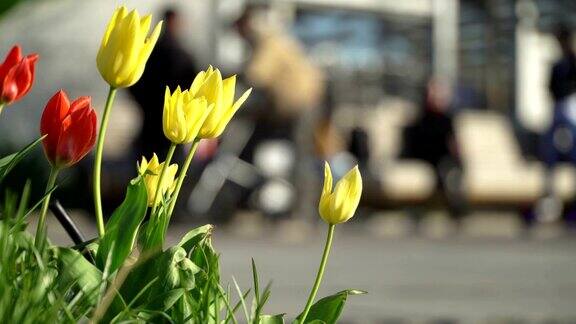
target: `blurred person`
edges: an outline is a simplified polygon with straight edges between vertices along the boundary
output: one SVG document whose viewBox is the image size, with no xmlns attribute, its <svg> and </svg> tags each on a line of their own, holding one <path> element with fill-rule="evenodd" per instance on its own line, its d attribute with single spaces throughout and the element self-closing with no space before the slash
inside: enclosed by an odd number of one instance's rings
<svg viewBox="0 0 576 324">
<path fill-rule="evenodd" d="M 555 194 L 553 188 L 552 171 L 558 161 L 568 161 L 572 163 L 576 163 L 576 146 L 574 142 L 576 137 L 576 55 L 572 43 L 572 34 L 566 25 L 559 25 L 555 31 L 555 35 L 562 53 L 560 58 L 552 66 L 548 88 L 554 101 L 553 112 L 553 121 L 543 138 L 543 149 L 544 159 L 547 169 L 545 176 L 545 189 L 544 196 L 537 205 L 536 213 L 540 220 L 553 220 L 560 217 L 562 204 L 560 200 Z M 573 207 L 565 215 L 568 221 L 576 224 L 576 214 Z"/>
<path fill-rule="evenodd" d="M 165 89 L 167 85 L 172 91 L 178 86 L 184 89 L 189 87 L 194 77 L 199 71 L 195 59 L 187 52 L 179 38 L 181 25 L 181 16 L 175 8 L 167 8 L 163 13 L 164 26 L 163 31 L 149 59 L 144 72 L 139 82 L 129 88 L 130 93 L 138 104 L 142 112 L 143 120 L 142 127 L 135 141 L 134 147 L 136 158 L 143 156 L 150 157 L 154 153 L 161 157 L 165 156 L 171 143 L 164 137 L 162 126 L 162 119 Z"/>
<path fill-rule="evenodd" d="M 246 79 L 255 89 L 255 97 L 261 97 L 260 104 L 253 110 L 255 125 L 254 135 L 247 147 L 245 155 L 250 161 L 255 144 L 265 139 L 286 139 L 294 141 L 294 134 L 298 121 L 306 112 L 317 108 L 321 105 L 324 94 L 324 73 L 309 60 L 299 42 L 279 27 L 267 23 L 260 14 L 266 8 L 261 5 L 248 5 L 235 23 L 235 27 L 240 36 L 245 40 L 250 49 L 251 54 L 246 63 L 245 74 Z"/>
<path fill-rule="evenodd" d="M 450 111 L 453 105 L 453 96 L 451 87 L 443 80 L 438 78 L 432 78 L 427 84 L 423 101 L 423 108 L 419 117 L 405 129 L 405 140 L 404 155 L 427 162 L 434 167 L 436 174 L 438 189 L 447 205 L 450 216 L 458 223 L 463 215 L 463 200 L 460 194 L 460 182 L 461 166 L 457 150 L 454 133 L 453 120 Z"/>
<path fill-rule="evenodd" d="M 283 163 L 289 166 L 291 170 L 285 170 L 283 181 L 296 187 L 295 193 L 300 196 L 293 199 L 290 208 L 278 219 L 283 219 L 293 214 L 306 215 L 308 211 L 295 209 L 307 209 L 303 193 L 309 185 L 310 174 L 306 174 L 308 158 L 313 154 L 312 130 L 309 125 L 314 116 L 322 105 L 325 91 L 325 80 L 323 71 L 313 64 L 305 52 L 300 43 L 279 26 L 274 25 L 265 20 L 264 13 L 268 6 L 251 4 L 246 6 L 239 18 L 234 23 L 235 29 L 247 44 L 249 55 L 245 65 L 245 73 L 242 77 L 254 88 L 251 98 L 253 105 L 249 118 L 253 121 L 254 127 L 253 133 L 241 155 L 242 160 L 254 162 L 259 150 L 271 146 L 284 147 L 288 144 L 292 153 L 283 157 L 287 161 L 291 159 L 292 163 Z"/>
<path fill-rule="evenodd" d="M 549 85 L 549 89 L 554 100 L 557 105 L 561 104 L 566 99 L 576 92 L 576 55 L 572 43 L 572 32 L 564 25 L 559 25 L 555 33 L 555 36 L 561 49 L 562 55 L 560 59 L 554 63 L 551 71 Z M 560 110 L 558 106 L 556 106 L 555 111 Z"/>
</svg>

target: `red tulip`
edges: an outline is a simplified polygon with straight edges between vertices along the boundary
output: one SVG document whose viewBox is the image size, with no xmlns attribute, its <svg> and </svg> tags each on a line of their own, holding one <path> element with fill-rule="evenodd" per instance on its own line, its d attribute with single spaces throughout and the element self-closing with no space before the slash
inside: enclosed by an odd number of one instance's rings
<svg viewBox="0 0 576 324">
<path fill-rule="evenodd" d="M 21 49 L 17 44 L 9 52 L 5 60 L 0 66 L 0 104 L 9 104 L 21 98 L 29 92 L 33 84 L 35 69 L 35 64 L 39 56 L 36 54 L 31 54 L 22 58 Z"/>
<path fill-rule="evenodd" d="M 91 97 L 80 97 L 71 103 L 64 91 L 60 90 L 48 101 L 41 118 L 40 131 L 42 135 L 47 135 L 43 140 L 44 149 L 47 157 L 53 166 L 60 167 L 67 167 L 72 165 L 79 161 L 91 150 L 95 143 L 97 126 L 96 115 L 95 111 L 91 108 Z"/>
</svg>

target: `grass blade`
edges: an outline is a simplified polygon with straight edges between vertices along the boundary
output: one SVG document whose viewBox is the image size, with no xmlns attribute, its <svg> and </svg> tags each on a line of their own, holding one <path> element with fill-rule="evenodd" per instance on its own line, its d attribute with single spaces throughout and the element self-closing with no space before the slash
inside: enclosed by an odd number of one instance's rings
<svg viewBox="0 0 576 324">
<path fill-rule="evenodd" d="M 240 302 L 242 306 L 247 322 L 249 323 L 251 322 L 250 318 L 243 295 L 239 286 L 233 275 L 232 278 L 236 290 L 240 299 Z"/>
<path fill-rule="evenodd" d="M 260 303 L 259 281 L 258 274 L 255 262 L 253 258 L 251 260 L 253 277 L 254 287 L 254 292 L 255 298 L 257 305 Z"/>
</svg>

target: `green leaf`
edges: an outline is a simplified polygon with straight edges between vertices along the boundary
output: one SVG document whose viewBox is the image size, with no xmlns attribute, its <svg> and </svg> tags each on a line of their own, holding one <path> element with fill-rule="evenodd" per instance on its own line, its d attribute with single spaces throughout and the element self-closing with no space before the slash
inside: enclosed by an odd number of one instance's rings
<svg viewBox="0 0 576 324">
<path fill-rule="evenodd" d="M 166 215 L 170 199 L 162 199 L 159 207 L 153 215 L 150 215 L 150 220 L 141 226 L 141 233 L 138 239 L 142 252 L 148 253 L 151 252 L 156 252 L 162 249 L 170 220 L 170 215 Z"/>
<path fill-rule="evenodd" d="M 188 232 L 181 240 L 177 245 L 185 249 L 188 253 L 202 240 L 207 236 L 211 235 L 214 225 L 208 224 L 203 226 L 196 228 Z"/>
<path fill-rule="evenodd" d="M 246 321 L 246 322 L 250 323 L 251 321 L 251 319 L 246 306 L 245 299 L 241 297 L 243 297 L 243 295 L 239 286 L 235 278 L 233 276 L 232 278 L 233 282 L 239 297 L 240 297 L 240 301 L 245 315 Z"/>
<path fill-rule="evenodd" d="M 181 288 L 176 288 L 178 289 L 173 289 L 164 293 L 157 295 L 153 298 L 148 306 L 148 308 L 156 310 L 165 311 L 169 310 L 185 293 L 185 289 Z"/>
<path fill-rule="evenodd" d="M 192 289 L 195 287 L 195 275 L 202 270 L 190 260 L 187 257 L 186 251 L 181 247 L 174 246 L 164 252 L 155 266 L 159 271 L 158 275 L 161 276 L 161 284 L 164 288 L 169 289 L 177 288 Z"/>
<path fill-rule="evenodd" d="M 78 286 L 88 298 L 91 302 L 95 303 L 102 278 L 102 273 L 92 264 L 87 260 L 78 252 L 69 248 L 55 248 L 59 267 L 59 275 L 58 279 L 60 287 L 66 287 L 72 284 L 74 284 Z"/>
<path fill-rule="evenodd" d="M 182 247 L 174 246 L 163 252 L 149 255 L 144 261 L 136 266 L 130 273 L 126 279 L 120 290 L 122 295 L 126 301 L 131 302 L 140 291 L 145 284 L 156 278 L 158 280 L 145 296 L 136 305 L 146 305 L 147 308 L 157 310 L 165 310 L 162 305 L 169 301 L 165 298 L 157 300 L 156 296 L 172 292 L 170 296 L 177 299 L 170 302 L 170 307 L 174 309 L 174 305 L 179 299 L 173 294 L 178 294 L 178 289 L 183 289 L 184 293 L 196 287 L 196 275 L 202 270 L 197 266 L 187 257 L 187 253 Z"/>
<path fill-rule="evenodd" d="M 274 315 L 260 315 L 259 318 L 259 324 L 284 324 L 284 320 L 283 318 L 285 314 L 278 314 Z"/>
<path fill-rule="evenodd" d="M 130 254 L 134 246 L 136 240 L 139 227 L 146 214 L 147 206 L 147 193 L 145 185 L 141 178 L 139 177 L 131 181 L 128 187 L 126 197 L 122 204 L 116 209 L 109 220 L 106 225 L 106 233 L 101 239 L 97 253 L 96 262 L 100 269 L 104 269 L 109 254 L 110 258 L 109 272 L 111 273 L 119 268 Z"/>
<path fill-rule="evenodd" d="M 258 274 L 255 262 L 253 258 L 251 260 L 253 277 L 253 281 L 255 298 L 256 304 L 258 305 L 260 304 L 260 300 L 259 281 Z M 258 315 L 260 314 L 255 314 Z"/>
<path fill-rule="evenodd" d="M 311 308 L 306 319 L 306 323 L 320 323 L 324 322 L 327 324 L 331 324 L 336 323 L 342 311 L 348 296 L 351 295 L 355 295 L 366 294 L 366 291 L 348 289 L 323 298 L 317 301 Z M 297 318 L 295 322 L 299 323 L 302 313 Z M 321 322 L 314 322 L 319 321 Z"/>
<path fill-rule="evenodd" d="M 0 183 L 8 173 L 37 145 L 39 144 L 44 137 L 43 136 L 28 145 L 18 152 L 9 155 L 0 159 Z"/>
</svg>

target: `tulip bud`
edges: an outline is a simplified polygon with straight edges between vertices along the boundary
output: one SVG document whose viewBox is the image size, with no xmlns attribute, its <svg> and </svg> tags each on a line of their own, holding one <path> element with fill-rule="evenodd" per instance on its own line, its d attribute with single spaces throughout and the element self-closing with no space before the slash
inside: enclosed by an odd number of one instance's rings
<svg viewBox="0 0 576 324">
<path fill-rule="evenodd" d="M 348 221 L 354 214 L 358 206 L 362 191 L 362 180 L 361 175 L 357 166 L 352 169 L 343 177 L 338 181 L 334 190 L 332 186 L 333 182 L 332 176 L 329 164 L 325 161 L 325 172 L 324 184 L 319 204 L 319 213 L 323 220 L 329 224 L 334 225 Z"/>
<path fill-rule="evenodd" d="M 142 161 L 138 166 L 139 174 L 144 177 L 144 181 L 146 186 L 148 197 L 148 206 L 150 207 L 154 206 L 154 201 L 158 185 L 159 179 L 164 163 L 159 163 L 159 159 L 155 153 L 151 160 L 147 161 L 145 157 L 142 157 Z M 163 196 L 167 193 L 171 193 L 174 189 L 175 179 L 178 168 L 177 164 L 171 164 L 168 168 L 160 186 L 159 196 Z"/>
<path fill-rule="evenodd" d="M 190 89 L 191 94 L 195 97 L 205 97 L 209 104 L 213 104 L 213 107 L 201 128 L 199 133 L 199 137 L 204 138 L 215 138 L 221 135 L 224 129 L 237 111 L 248 97 L 252 89 L 247 90 L 236 102 L 234 102 L 236 78 L 237 77 L 233 76 L 223 80 L 220 71 L 210 66 L 207 70 L 199 73 L 194 80 Z"/>
<path fill-rule="evenodd" d="M 35 64 L 39 56 L 36 54 L 31 54 L 25 57 L 22 57 L 21 48 L 16 45 L 9 52 L 5 60 L 0 66 L 0 104 L 9 104 L 21 98 L 29 92 L 33 83 L 35 71 Z"/>
<path fill-rule="evenodd" d="M 42 114 L 40 128 L 41 135 L 46 136 L 43 140 L 43 145 L 46 156 L 52 165 L 56 167 L 68 167 L 76 163 L 80 160 L 91 150 L 95 143 L 97 126 L 96 125 L 97 120 L 95 111 L 91 107 L 90 97 L 80 97 L 71 103 L 64 91 L 60 90 L 49 100 Z"/>
<path fill-rule="evenodd" d="M 166 137 L 174 144 L 182 144 L 191 142 L 196 138 L 200 129 L 213 106 L 209 106 L 205 97 L 194 98 L 187 89 L 183 93 L 179 86 L 171 95 L 169 88 L 166 87 L 163 116 L 163 130 Z"/>
<path fill-rule="evenodd" d="M 160 34 L 162 22 L 158 22 L 149 38 L 147 37 L 151 22 L 151 16 L 148 15 L 141 18 L 136 10 L 129 12 L 126 7 L 122 6 L 116 9 L 108 25 L 102 40 L 100 48 L 97 55 L 97 66 L 104 80 L 114 88 L 118 88 L 129 87 L 138 81 L 143 73 L 147 61 Z"/>
<path fill-rule="evenodd" d="M 208 102 L 215 105 L 217 104 L 219 99 L 222 95 L 222 78 L 221 74 L 219 70 L 209 66 L 207 70 L 199 72 L 197 76 L 194 79 L 190 88 L 190 92 L 193 96 L 198 97 L 205 97 Z"/>
</svg>

